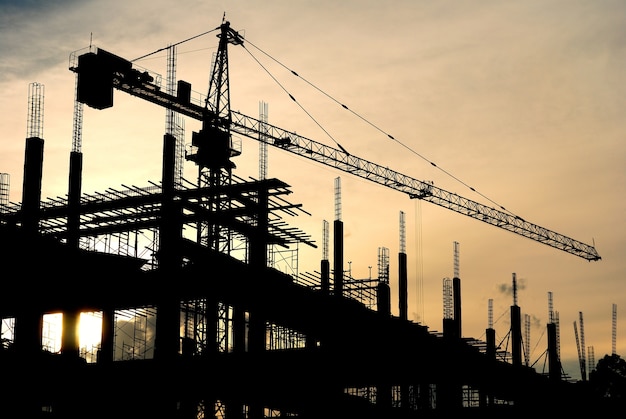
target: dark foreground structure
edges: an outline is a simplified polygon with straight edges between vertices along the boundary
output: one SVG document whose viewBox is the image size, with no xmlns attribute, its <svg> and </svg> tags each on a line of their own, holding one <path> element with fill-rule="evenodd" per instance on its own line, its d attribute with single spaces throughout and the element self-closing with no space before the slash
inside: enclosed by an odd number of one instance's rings
<svg viewBox="0 0 626 419">
<path fill-rule="evenodd" d="M 595 407 L 584 386 L 562 378 L 554 324 L 548 324 L 549 373 L 539 373 L 521 362 L 520 308 L 511 306 L 513 344 L 511 354 L 503 358 L 490 328 L 482 345 L 461 337 L 460 279 L 454 278 L 454 316 L 445 320 L 442 335 L 407 319 L 406 253 L 398 254 L 399 316 L 391 315 L 388 265 L 383 256 L 377 280 L 356 281 L 344 274 L 342 248 L 342 221 L 334 220 L 333 270 L 327 257 L 328 242 L 325 234 L 319 273 L 288 273 L 276 266 L 293 245 L 317 246 L 306 233 L 288 225 L 283 219 L 305 212 L 299 204 L 288 203 L 289 185 L 278 179 L 243 180 L 234 176 L 232 158 L 240 153 L 229 132 L 234 128 L 294 153 L 321 156 L 334 154 L 306 139 L 231 112 L 228 100 L 228 64 L 226 46 L 244 41 L 225 21 L 218 29 L 220 43 L 205 106 L 193 104 L 190 85 L 182 81 L 162 92 L 151 73 L 137 69 L 128 61 L 93 46 L 70 59 L 70 70 L 77 73 L 75 141 L 71 155 L 68 194 L 61 198 L 40 199 L 44 142 L 35 131 L 26 140 L 22 203 L 3 204 L 0 216 L 0 256 L 4 267 L 0 317 L 9 328 L 0 351 L 0 418 L 262 418 L 266 417 L 339 418 L 501 417 L 504 413 L 570 413 Z M 170 118 L 180 114 L 203 121 L 202 130 L 193 134 L 193 144 L 182 153 L 175 123 L 163 137 L 163 179 L 147 187 L 128 187 L 91 194 L 81 193 L 82 163 L 79 128 L 83 104 L 99 109 L 112 106 L 114 88 L 168 108 Z M 101 342 L 94 348 L 82 348 L 77 330 L 81 313 L 94 313 L 102 325 Z M 404 177 L 393 184 L 419 199 L 443 199 L 442 191 Z M 51 313 L 62 313 L 63 329 L 60 350 L 49 350 L 44 319 Z M 180 157 L 198 165 L 198 181 L 190 182 L 179 177 Z M 573 242 L 573 253 L 599 259 L 593 248 Z M 342 164 L 359 164 L 352 156 L 335 155 L 333 165 L 346 171 Z M 363 171 L 380 182 L 386 182 L 374 164 Z"/>
</svg>

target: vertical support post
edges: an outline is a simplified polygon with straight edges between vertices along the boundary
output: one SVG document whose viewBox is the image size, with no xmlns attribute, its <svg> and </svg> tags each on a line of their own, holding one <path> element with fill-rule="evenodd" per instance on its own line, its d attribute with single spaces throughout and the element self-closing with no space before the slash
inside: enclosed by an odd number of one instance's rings
<svg viewBox="0 0 626 419">
<path fill-rule="evenodd" d="M 512 273 L 513 285 L 513 291 L 514 303 L 511 307 L 511 327 L 512 347 L 511 351 L 512 355 L 512 361 L 513 365 L 520 366 L 522 365 L 522 344 L 521 321 L 521 312 L 520 308 L 517 304 L 517 289 L 516 274 Z"/>
<path fill-rule="evenodd" d="M 80 316 L 80 311 L 71 309 L 70 309 L 63 312 L 63 318 L 62 322 L 63 326 L 62 333 L 62 339 L 61 352 L 65 357 L 72 358 L 78 358 L 79 354 L 79 343 L 78 328 Z"/>
<path fill-rule="evenodd" d="M 321 270 L 320 279 L 321 283 L 320 285 L 322 293 L 329 294 L 330 290 L 330 273 L 329 250 L 329 224 L 327 220 L 323 220 L 323 238 L 322 251 Z"/>
<path fill-rule="evenodd" d="M 340 179 L 338 176 L 335 180 L 335 209 L 334 232 L 334 270 L 333 274 L 334 282 L 334 295 L 341 298 L 343 294 L 343 223 L 341 219 L 341 184 Z"/>
<path fill-rule="evenodd" d="M 98 363 L 108 364 L 113 362 L 114 354 L 114 339 L 115 317 L 115 311 L 110 308 L 104 308 L 102 312 L 102 319 L 101 342 L 100 350 L 98 354 Z"/>
<path fill-rule="evenodd" d="M 44 140 L 37 137 L 26 138 L 23 186 L 22 193 L 22 225 L 25 233 L 31 235 L 38 234 L 39 225 L 41 192 L 43 164 Z"/>
</svg>

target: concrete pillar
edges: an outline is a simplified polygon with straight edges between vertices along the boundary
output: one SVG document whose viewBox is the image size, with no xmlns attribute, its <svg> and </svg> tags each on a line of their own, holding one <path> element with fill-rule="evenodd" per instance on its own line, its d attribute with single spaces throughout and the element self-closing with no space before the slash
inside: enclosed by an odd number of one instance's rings
<svg viewBox="0 0 626 419">
<path fill-rule="evenodd" d="M 519 306 L 513 305 L 511 308 L 511 333 L 512 347 L 511 345 L 512 363 L 513 365 L 522 366 L 522 344 L 521 321 L 521 311 Z"/>
<path fill-rule="evenodd" d="M 453 302 L 454 320 L 456 329 L 456 335 L 458 338 L 462 338 L 462 323 L 461 319 L 462 317 L 461 294 L 461 280 L 457 277 L 453 277 L 453 296 L 454 304 Z"/>
<path fill-rule="evenodd" d="M 102 321 L 101 342 L 100 351 L 98 355 L 98 363 L 109 363 L 113 362 L 114 356 L 115 311 L 109 307 L 102 310 Z"/>
<path fill-rule="evenodd" d="M 320 274 L 321 282 L 321 290 L 325 295 L 329 294 L 330 290 L 330 262 L 327 260 L 323 260 L 322 259 L 320 268 L 321 270 L 321 276 Z"/>
<path fill-rule="evenodd" d="M 340 220 L 334 220 L 334 270 L 333 274 L 334 282 L 334 295 L 340 298 L 343 294 L 343 222 Z"/>
<path fill-rule="evenodd" d="M 558 355 L 557 338 L 557 332 L 555 323 L 548 323 L 547 326 L 548 359 L 549 371 L 549 376 L 551 380 L 556 381 L 561 381 L 561 365 L 560 360 Z"/>
<path fill-rule="evenodd" d="M 22 198 L 22 219 L 23 227 L 26 233 L 31 234 L 38 233 L 39 213 L 41 193 L 44 145 L 44 140 L 37 137 L 26 138 Z"/>
<path fill-rule="evenodd" d="M 398 256 L 399 260 L 399 317 L 404 320 L 408 320 L 408 286 L 407 263 L 407 257 L 406 253 L 401 252 Z"/>
<path fill-rule="evenodd" d="M 162 197 L 159 232 L 159 269 L 162 283 L 167 283 L 173 279 L 181 265 L 178 250 L 178 245 L 182 235 L 179 214 L 180 209 L 174 204 L 174 172 L 176 156 L 176 139 L 173 135 L 165 134 L 163 140 L 162 187 Z M 166 360 L 174 359 L 178 354 L 180 343 L 180 301 L 178 296 L 169 294 L 166 290 L 162 290 L 157 305 L 155 351 L 155 359 Z"/>
<path fill-rule="evenodd" d="M 82 184 L 82 170 L 83 158 L 82 153 L 76 152 L 71 152 L 70 157 L 69 182 L 68 189 L 68 234 L 67 242 L 70 247 L 77 249 L 79 244 L 80 212 L 80 203 Z"/>
<path fill-rule="evenodd" d="M 79 342 L 78 329 L 80 318 L 80 311 L 71 309 L 63 312 L 62 321 L 63 326 L 62 337 L 61 352 L 64 356 L 78 358 L 79 354 Z"/>
</svg>

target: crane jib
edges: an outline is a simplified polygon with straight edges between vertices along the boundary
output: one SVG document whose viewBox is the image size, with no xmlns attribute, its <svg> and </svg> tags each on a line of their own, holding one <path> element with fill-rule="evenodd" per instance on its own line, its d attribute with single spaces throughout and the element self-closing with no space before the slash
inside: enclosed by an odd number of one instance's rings
<svg viewBox="0 0 626 419">
<path fill-rule="evenodd" d="M 271 145 L 379 184 L 408 194 L 410 198 L 424 200 L 459 213 L 558 249 L 590 261 L 602 260 L 594 247 L 547 229 L 528 222 L 519 217 L 495 209 L 434 186 L 431 182 L 421 181 L 345 152 L 260 121 L 237 112 L 232 112 L 233 118 L 232 131 L 256 140 L 261 140 Z M 263 124 L 263 131 L 259 130 L 260 124 Z"/>
</svg>

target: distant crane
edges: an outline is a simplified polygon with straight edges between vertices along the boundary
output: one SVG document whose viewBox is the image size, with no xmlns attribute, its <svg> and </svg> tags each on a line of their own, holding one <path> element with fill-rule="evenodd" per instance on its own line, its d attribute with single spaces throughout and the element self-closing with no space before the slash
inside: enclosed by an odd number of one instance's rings
<svg viewBox="0 0 626 419">
<path fill-rule="evenodd" d="M 100 49 L 94 56 L 80 63 L 82 56 L 70 55 L 70 70 L 77 72 L 85 78 L 86 83 L 77 87 L 86 91 L 101 89 L 117 89 L 151 102 L 177 111 L 184 115 L 202 121 L 203 129 L 193 137 L 191 153 L 187 153 L 187 159 L 195 162 L 202 168 L 209 167 L 208 184 L 218 186 L 223 176 L 228 177 L 232 165 L 228 159 L 242 152 L 231 138 L 232 132 L 275 146 L 284 150 L 407 194 L 410 198 L 424 200 L 486 223 L 547 245 L 590 261 L 602 260 L 594 247 L 526 221 L 520 217 L 482 204 L 436 187 L 432 182 L 418 180 L 403 174 L 349 154 L 341 145 L 336 149 L 231 110 L 229 89 L 227 48 L 229 44 L 244 47 L 244 38 L 231 28 L 229 22 L 225 21 L 218 27 L 220 40 L 212 71 L 209 91 L 204 105 L 193 103 L 180 95 L 174 96 L 162 91 L 149 74 L 134 69 L 131 62 Z M 85 95 L 83 102 L 98 109 L 114 106 L 112 96 L 99 94 L 94 96 Z M 210 235 L 215 239 L 220 233 L 214 230 Z"/>
</svg>

